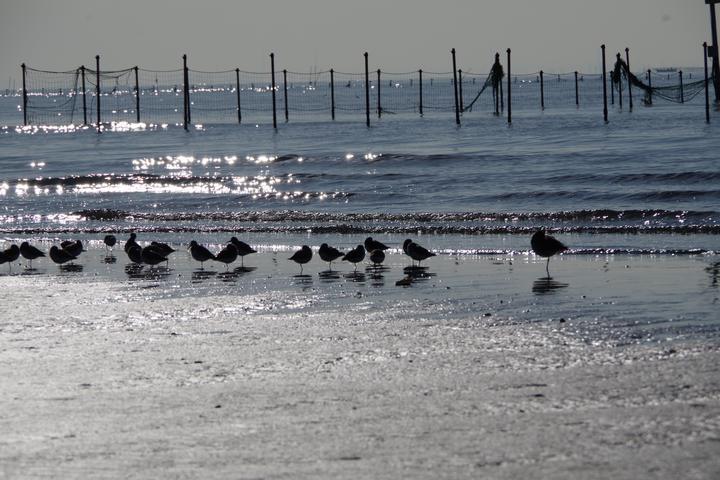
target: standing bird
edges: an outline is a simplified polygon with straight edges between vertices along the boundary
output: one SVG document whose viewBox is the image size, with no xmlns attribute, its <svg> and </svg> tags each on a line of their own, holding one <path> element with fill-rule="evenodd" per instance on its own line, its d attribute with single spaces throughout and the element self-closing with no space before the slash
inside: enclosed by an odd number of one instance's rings
<svg viewBox="0 0 720 480">
<path fill-rule="evenodd" d="M 230 241 L 236 248 L 238 254 L 241 258 L 241 266 L 244 267 L 244 256 L 258 252 L 249 245 L 233 236 Z"/>
<path fill-rule="evenodd" d="M 549 270 L 549 264 L 550 258 L 554 255 L 568 250 L 568 247 L 553 237 L 545 234 L 545 230 L 541 229 L 534 234 L 531 239 L 531 247 L 535 254 L 547 258 L 546 269 L 548 278 L 550 277 Z"/>
<path fill-rule="evenodd" d="M 150 245 L 141 249 L 140 257 L 143 263 L 149 265 L 154 266 L 160 263 L 168 261 L 167 260 L 166 256 Z M 134 246 L 131 250 L 136 251 L 138 250 Z"/>
<path fill-rule="evenodd" d="M 150 245 L 154 250 L 161 254 L 165 257 L 167 257 L 171 254 L 176 251 L 175 249 L 168 245 L 169 244 L 153 241 L 152 241 Z"/>
<path fill-rule="evenodd" d="M 117 242 L 117 238 L 114 235 L 110 234 L 104 237 L 103 241 L 106 246 L 106 250 L 111 251 L 114 246 L 115 246 Z"/>
<path fill-rule="evenodd" d="M 142 252 L 142 248 L 138 245 L 131 245 L 126 251 L 126 253 L 131 262 L 139 265 L 143 264 Z"/>
<path fill-rule="evenodd" d="M 192 258 L 201 263 L 201 269 L 205 268 L 204 267 L 204 262 L 212 259 L 215 260 L 215 255 L 210 252 L 207 248 L 199 244 L 194 240 L 190 242 L 189 247 Z"/>
<path fill-rule="evenodd" d="M 21 243 L 20 249 L 20 253 L 24 259 L 29 260 L 29 268 L 32 269 L 32 260 L 41 257 L 45 257 L 45 254 L 37 248 L 31 245 L 26 241 Z"/>
<path fill-rule="evenodd" d="M 289 259 L 299 264 L 300 266 L 300 275 L 303 271 L 303 265 L 307 263 L 311 260 L 313 254 L 311 249 L 308 245 L 303 245 L 300 250 L 296 251 Z"/>
<path fill-rule="evenodd" d="M 139 246 L 136 241 L 136 235 L 135 233 L 131 233 L 129 238 L 126 242 L 124 246 L 124 251 L 127 253 L 129 249 L 133 247 L 134 246 Z"/>
<path fill-rule="evenodd" d="M 17 245 L 13 244 L 8 248 L 0 252 L 0 264 L 7 262 L 9 267 L 9 271 L 11 271 L 11 264 L 19 258 L 20 254 L 20 250 Z"/>
<path fill-rule="evenodd" d="M 357 267 L 357 263 L 361 262 L 365 257 L 365 249 L 363 245 L 358 245 L 358 246 L 343 256 L 342 261 L 348 261 L 354 264 L 356 271 Z"/>
<path fill-rule="evenodd" d="M 233 262 L 237 259 L 238 255 L 238 251 L 234 244 L 228 243 L 225 248 L 215 255 L 214 260 L 226 264 L 226 271 L 229 264 Z"/>
<path fill-rule="evenodd" d="M 61 265 L 65 263 L 74 261 L 77 257 L 69 252 L 65 249 L 53 245 L 50 249 L 49 252 L 50 259 L 56 264 Z"/>
<path fill-rule="evenodd" d="M 413 261 L 417 261 L 419 266 L 422 261 L 426 259 L 436 255 L 435 253 L 431 252 L 418 244 L 414 242 L 410 239 L 406 239 L 403 245 L 403 250 Z"/>
<path fill-rule="evenodd" d="M 385 254 L 382 250 L 378 249 L 370 252 L 370 260 L 373 264 L 376 268 L 377 267 L 383 263 L 385 259 Z"/>
<path fill-rule="evenodd" d="M 364 242 L 364 246 L 367 252 L 372 252 L 376 250 L 384 251 L 390 248 L 381 242 L 375 240 L 371 237 L 367 237 Z"/>
<path fill-rule="evenodd" d="M 77 257 L 84 251 L 82 243 L 80 240 L 75 241 L 63 241 L 59 247 L 64 250 L 72 256 Z"/>
<path fill-rule="evenodd" d="M 331 266 L 332 262 L 345 255 L 337 249 L 328 245 L 327 243 L 323 243 L 319 249 L 319 255 L 322 260 L 328 263 L 330 272 L 332 270 Z"/>
</svg>

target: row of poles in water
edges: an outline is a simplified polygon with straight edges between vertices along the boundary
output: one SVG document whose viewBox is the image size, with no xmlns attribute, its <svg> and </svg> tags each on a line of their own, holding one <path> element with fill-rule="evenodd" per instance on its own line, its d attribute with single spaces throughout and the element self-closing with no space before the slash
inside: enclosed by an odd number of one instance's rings
<svg viewBox="0 0 720 480">
<path fill-rule="evenodd" d="M 453 47 L 451 51 L 452 56 L 455 123 L 461 125 L 461 114 L 464 110 L 462 96 L 462 70 L 457 70 L 456 51 Z M 191 111 L 189 69 L 187 65 L 187 55 L 183 55 L 183 126 L 187 131 L 191 123 Z M 708 58 L 714 55 L 714 49 L 705 42 L 703 46 L 704 57 L 705 103 L 706 122 L 710 123 L 710 112 Z M 101 132 L 101 83 L 100 56 L 96 54 L 95 84 L 96 122 L 98 134 Z M 275 54 L 270 53 L 273 128 L 277 129 L 278 116 L 277 111 L 276 92 L 278 88 L 275 75 Z M 367 51 L 364 55 L 365 73 L 364 79 L 365 87 L 365 108 L 366 126 L 370 126 L 371 113 L 370 96 L 370 76 Z M 512 123 L 511 49 L 507 48 L 507 86 L 506 90 L 507 120 L 508 124 Z M 603 105 L 604 120 L 608 123 L 607 72 L 604 43 L 602 47 Z M 86 99 L 86 67 L 80 66 L 83 109 L 83 124 L 88 124 L 88 113 Z M 138 67 L 133 67 L 135 78 L 135 105 L 136 121 L 140 123 L 140 95 Z M 28 125 L 27 111 L 28 95 L 26 84 L 26 65 L 22 63 L 23 87 L 23 124 Z M 242 114 L 240 96 L 240 69 L 235 69 L 238 123 L 242 123 Z M 283 70 L 284 107 L 285 121 L 289 121 L 289 111 L 287 89 L 287 70 Z M 381 103 L 381 70 L 377 69 L 377 114 L 380 118 L 383 111 Z M 331 118 L 335 120 L 334 70 L 330 69 Z M 499 82 L 493 85 L 494 94 L 495 114 L 499 115 L 499 104 L 502 94 L 502 86 Z M 419 114 L 423 115 L 423 69 L 419 70 Z M 541 108 L 545 109 L 544 94 L 544 73 L 541 69 L 539 74 Z M 628 90 L 629 108 L 633 109 L 632 84 L 628 74 Z M 578 71 L 575 71 L 575 103 L 579 105 Z M 629 48 L 625 48 L 628 73 L 630 64 Z M 495 54 L 495 63 L 499 64 L 499 54 Z M 680 75 L 680 88 L 682 92 L 682 75 Z M 496 90 L 499 83 L 500 93 Z M 620 60 L 620 52 L 616 55 Z M 622 106 L 622 97 L 619 98 Z"/>
</svg>

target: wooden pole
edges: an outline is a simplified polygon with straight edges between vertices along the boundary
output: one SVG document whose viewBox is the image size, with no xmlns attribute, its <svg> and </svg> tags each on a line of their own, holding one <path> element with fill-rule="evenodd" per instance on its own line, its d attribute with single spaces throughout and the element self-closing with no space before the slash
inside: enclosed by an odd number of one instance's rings
<svg viewBox="0 0 720 480">
<path fill-rule="evenodd" d="M 97 122 L 97 132 L 101 134 L 101 105 L 100 96 L 101 92 L 100 79 L 100 56 L 96 54 L 96 90 Z"/>
<path fill-rule="evenodd" d="M 22 62 L 21 66 L 22 72 L 22 77 L 23 99 L 23 117 L 24 125 L 27 125 L 27 100 L 28 98 L 26 84 L 26 64 Z"/>
<path fill-rule="evenodd" d="M 627 74 L 628 90 L 629 106 L 629 110 L 632 111 L 633 107 L 632 89 L 630 64 L 629 55 L 629 48 L 626 47 L 625 51 L 626 53 Z"/>
<path fill-rule="evenodd" d="M 270 53 L 271 65 L 271 78 L 272 100 L 273 122 L 273 128 L 277 130 L 277 123 L 276 100 L 276 91 L 275 72 L 274 57 L 274 53 Z"/>
<path fill-rule="evenodd" d="M 541 100 L 541 108 L 543 111 L 545 107 L 544 100 L 544 74 L 543 70 L 540 70 L 539 74 L 540 78 L 540 82 Z"/>
<path fill-rule="evenodd" d="M 185 130 L 188 131 L 189 115 L 189 91 L 188 78 L 187 59 L 187 55 L 183 54 L 183 71 L 184 93 L 184 116 L 183 125 Z"/>
<path fill-rule="evenodd" d="M 240 87 L 239 68 L 236 68 L 235 73 L 236 71 L 236 90 L 237 108 L 238 122 L 240 125 L 242 120 L 241 109 L 241 100 Z"/>
<path fill-rule="evenodd" d="M 330 68 L 330 79 L 331 101 L 331 119 L 335 121 L 335 102 L 334 81 L 334 70 Z"/>
<path fill-rule="evenodd" d="M 601 47 L 602 53 L 603 89 L 603 110 L 604 120 L 607 124 L 608 120 L 607 92 L 607 82 L 606 59 L 606 54 L 605 56 L 606 48 L 604 44 Z"/>
<path fill-rule="evenodd" d="M 509 47 L 507 50 L 507 110 L 508 114 L 507 118 L 508 120 L 508 124 L 512 124 L 512 117 L 511 86 L 511 50 Z"/>
<path fill-rule="evenodd" d="M 288 99 L 288 97 L 287 92 L 288 94 L 287 85 L 287 71 L 285 68 L 283 71 L 284 93 L 284 106 L 285 120 L 286 124 L 289 120 Z"/>
<path fill-rule="evenodd" d="M 451 51 L 452 56 L 453 72 L 453 77 L 454 81 L 453 84 L 454 92 L 455 108 L 455 112 L 456 124 L 460 126 L 460 120 L 459 101 L 457 81 L 456 55 L 456 50 L 453 48 Z"/>
<path fill-rule="evenodd" d="M 652 80 L 651 71 L 649 68 L 647 71 L 649 93 L 648 95 L 649 103 L 651 106 L 653 102 L 652 99 Z"/>
<path fill-rule="evenodd" d="M 369 78 L 368 57 L 368 53 L 366 52 L 364 53 L 365 67 L 365 89 L 366 111 L 366 126 L 370 128 L 370 105 L 369 82 Z"/>
<path fill-rule="evenodd" d="M 377 71 L 377 112 L 378 118 L 381 118 L 382 111 L 381 102 L 381 71 L 379 68 Z"/>
<path fill-rule="evenodd" d="M 85 65 L 81 66 L 81 79 L 83 95 L 83 125 L 87 125 L 87 115 L 86 94 L 86 85 L 85 74 L 86 70 L 84 66 Z"/>
<path fill-rule="evenodd" d="M 679 77 L 680 97 L 680 103 L 684 103 L 684 94 L 683 77 L 683 73 L 681 69 L 679 72 Z"/>
<path fill-rule="evenodd" d="M 137 65 L 134 68 L 135 77 L 136 103 L 136 122 L 140 124 L 140 100 L 139 77 L 139 69 Z"/>
<path fill-rule="evenodd" d="M 705 97 L 706 123 L 710 123 L 710 112 L 709 89 L 708 66 L 708 48 L 707 42 L 703 42 L 704 61 Z"/>
<path fill-rule="evenodd" d="M 622 88 L 622 85 L 621 76 L 618 80 L 617 88 L 618 90 L 618 103 L 621 110 L 623 106 Z M 620 61 L 621 57 L 620 53 L 618 52 L 616 56 L 618 62 Z"/>
<path fill-rule="evenodd" d="M 574 72 L 575 86 L 575 99 L 576 107 L 579 107 L 579 91 L 578 76 L 578 72 L 576 71 Z"/>
<path fill-rule="evenodd" d="M 419 111 L 421 118 L 423 115 L 423 70 L 421 69 L 418 71 L 419 75 Z"/>
</svg>

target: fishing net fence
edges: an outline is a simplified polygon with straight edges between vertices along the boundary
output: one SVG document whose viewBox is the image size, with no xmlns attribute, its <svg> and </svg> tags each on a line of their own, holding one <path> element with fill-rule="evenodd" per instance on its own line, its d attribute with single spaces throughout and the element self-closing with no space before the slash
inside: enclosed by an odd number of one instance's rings
<svg viewBox="0 0 720 480">
<path fill-rule="evenodd" d="M 240 70 L 203 71 L 186 68 L 171 70 L 150 70 L 137 67 L 115 70 L 99 71 L 83 67 L 59 72 L 23 67 L 24 89 L 4 92 L 9 96 L 23 99 L 17 110 L 23 114 L 23 122 L 30 125 L 57 124 L 94 125 L 118 122 L 185 125 L 220 123 L 244 123 L 261 124 L 292 121 L 322 121 L 335 118 L 363 120 L 367 117 L 440 115 L 451 116 L 455 111 L 456 83 L 459 112 L 463 117 L 503 113 L 507 107 L 508 87 L 512 90 L 512 111 L 529 112 L 547 109 L 603 109 L 603 75 L 595 73 L 573 72 L 556 73 L 540 71 L 531 73 L 512 73 L 509 86 L 503 66 L 497 57 L 487 73 L 475 73 L 471 71 L 443 72 L 424 71 L 394 72 L 376 70 L 354 73 L 331 70 L 304 72 L 278 70 L 274 72 L 252 72 Z M 705 87 L 703 72 L 661 71 L 631 72 L 620 57 L 607 75 L 609 103 L 620 106 L 631 92 L 627 83 L 642 92 L 643 104 L 650 105 L 660 102 L 699 103 L 699 94 Z"/>
</svg>

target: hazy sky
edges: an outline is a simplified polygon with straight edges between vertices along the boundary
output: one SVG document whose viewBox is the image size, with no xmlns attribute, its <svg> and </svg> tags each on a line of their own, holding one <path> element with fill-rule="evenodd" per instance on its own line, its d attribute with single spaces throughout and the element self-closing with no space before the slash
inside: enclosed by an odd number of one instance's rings
<svg viewBox="0 0 720 480">
<path fill-rule="evenodd" d="M 70 70 L 82 64 L 93 66 L 96 53 L 102 56 L 102 69 L 117 69 L 136 65 L 148 69 L 179 69 L 182 53 L 188 53 L 190 68 L 205 70 L 239 69 L 254 71 L 269 71 L 269 52 L 276 52 L 276 68 L 304 72 L 333 68 L 350 73 L 363 71 L 363 52 L 369 51 L 371 69 L 399 72 L 414 70 L 451 71 L 450 48 L 458 50 L 458 67 L 471 72 L 488 72 L 495 51 L 513 50 L 513 71 L 520 73 L 543 69 L 549 72 L 600 71 L 600 44 L 607 43 L 609 55 L 630 46 L 633 67 L 702 65 L 701 42 L 710 41 L 708 9 L 703 0 L 375 0 L 352 1 L 340 0 L 194 0 L 155 1 L 149 0 L 0 0 L 0 87 L 5 88 L 12 76 L 20 87 L 20 64 L 51 70 Z"/>
</svg>

